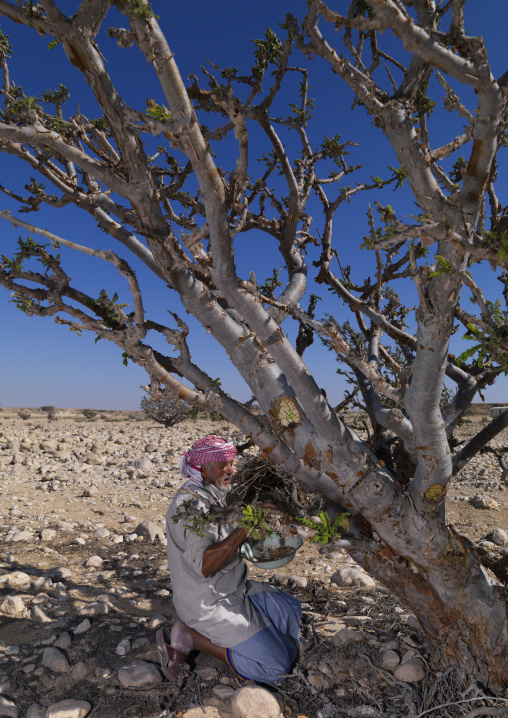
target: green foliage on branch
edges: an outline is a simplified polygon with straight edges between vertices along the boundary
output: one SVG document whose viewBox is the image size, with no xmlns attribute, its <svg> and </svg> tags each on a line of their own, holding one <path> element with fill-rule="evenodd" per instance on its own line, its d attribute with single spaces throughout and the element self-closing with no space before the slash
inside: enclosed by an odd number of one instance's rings
<svg viewBox="0 0 508 718">
<path fill-rule="evenodd" d="M 340 513 L 332 522 L 327 512 L 321 510 L 317 513 L 322 522 L 318 524 L 309 519 L 299 517 L 297 520 L 308 528 L 316 532 L 310 542 L 318 543 L 325 545 L 340 535 L 340 529 L 349 530 L 349 523 L 346 517 L 350 515 L 348 512 Z"/>
<path fill-rule="evenodd" d="M 272 530 L 266 522 L 266 519 L 270 512 L 269 508 L 265 509 L 259 508 L 250 504 L 243 509 L 242 514 L 243 517 L 240 523 L 240 527 L 245 529 L 248 535 L 258 541 L 261 539 L 260 531 L 266 531 L 267 535 L 271 534 Z"/>
</svg>

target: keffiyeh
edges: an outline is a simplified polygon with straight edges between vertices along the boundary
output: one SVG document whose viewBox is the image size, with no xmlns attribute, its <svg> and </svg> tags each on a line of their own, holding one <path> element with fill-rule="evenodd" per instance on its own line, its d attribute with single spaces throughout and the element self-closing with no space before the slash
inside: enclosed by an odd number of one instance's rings
<svg viewBox="0 0 508 718">
<path fill-rule="evenodd" d="M 191 447 L 182 454 L 180 465 L 180 471 L 184 479 L 188 479 L 199 486 L 203 486 L 203 480 L 201 474 L 201 465 L 211 462 L 231 461 L 236 457 L 237 451 L 234 445 L 215 435 L 211 435 L 198 440 Z"/>
</svg>

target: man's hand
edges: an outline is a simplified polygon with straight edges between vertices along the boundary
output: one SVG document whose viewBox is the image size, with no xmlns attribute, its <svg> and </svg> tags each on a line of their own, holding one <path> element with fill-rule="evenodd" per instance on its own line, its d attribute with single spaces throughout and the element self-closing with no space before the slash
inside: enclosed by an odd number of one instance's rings
<svg viewBox="0 0 508 718">
<path fill-rule="evenodd" d="M 220 569 L 223 565 L 227 563 L 234 553 L 244 542 L 249 537 L 245 529 L 238 527 L 231 534 L 221 541 L 208 547 L 203 554 L 202 569 L 202 574 L 206 579 Z"/>
</svg>

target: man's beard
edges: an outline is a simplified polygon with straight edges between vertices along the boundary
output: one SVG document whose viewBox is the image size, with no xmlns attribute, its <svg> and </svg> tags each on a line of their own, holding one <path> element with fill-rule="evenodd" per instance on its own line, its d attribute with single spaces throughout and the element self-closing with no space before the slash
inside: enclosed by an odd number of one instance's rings
<svg viewBox="0 0 508 718">
<path fill-rule="evenodd" d="M 219 491 L 225 495 L 229 493 L 230 492 L 232 487 L 231 483 L 227 484 L 221 484 L 218 486 L 217 487 Z"/>
</svg>

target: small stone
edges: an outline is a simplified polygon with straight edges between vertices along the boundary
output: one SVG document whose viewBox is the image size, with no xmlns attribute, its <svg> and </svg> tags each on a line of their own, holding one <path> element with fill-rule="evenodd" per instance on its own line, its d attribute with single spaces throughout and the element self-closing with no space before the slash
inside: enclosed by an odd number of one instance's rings
<svg viewBox="0 0 508 718">
<path fill-rule="evenodd" d="M 56 673 L 68 673 L 70 669 L 70 665 L 65 655 L 57 648 L 51 647 L 45 649 L 43 653 L 42 664 L 45 667 Z"/>
<path fill-rule="evenodd" d="M 53 648 L 63 648 L 64 652 L 71 645 L 72 641 L 71 634 L 66 631 L 62 632 L 53 644 Z"/>
<path fill-rule="evenodd" d="M 336 633 L 332 638 L 332 642 L 337 646 L 342 646 L 352 641 L 357 642 L 363 641 L 365 637 L 365 633 L 362 631 L 345 628 L 343 628 Z"/>
<path fill-rule="evenodd" d="M 46 707 L 39 703 L 34 703 L 28 708 L 24 718 L 45 718 L 46 714 Z"/>
<path fill-rule="evenodd" d="M 91 623 L 88 619 L 84 619 L 83 621 L 79 623 L 77 627 L 73 630 L 74 635 L 79 635 L 84 633 L 91 629 Z"/>
<path fill-rule="evenodd" d="M 46 718 L 84 718 L 90 712 L 92 705 L 87 701 L 75 699 L 67 699 L 51 705 L 50 705 L 46 714 Z"/>
<path fill-rule="evenodd" d="M 364 587 L 374 587 L 376 583 L 360 566 L 347 566 L 337 570 L 331 577 L 331 581 L 338 586 L 343 587 L 359 586 Z"/>
<path fill-rule="evenodd" d="M 494 544 L 504 547 L 508 544 L 508 533 L 503 530 L 498 528 L 494 528 L 491 533 L 491 537 Z"/>
<path fill-rule="evenodd" d="M 83 497 L 92 497 L 98 494 L 99 492 L 98 488 L 97 487 L 93 485 L 83 490 Z"/>
<path fill-rule="evenodd" d="M 118 678 L 121 684 L 125 687 L 141 687 L 146 685 L 160 683 L 163 679 L 162 675 L 156 665 L 143 661 L 137 661 L 129 665 L 123 667 L 118 670 Z"/>
<path fill-rule="evenodd" d="M 97 538 L 102 539 L 108 538 L 110 536 L 110 532 L 108 529 L 104 528 L 99 528 L 95 530 L 93 534 L 93 538 Z"/>
<path fill-rule="evenodd" d="M 291 575 L 289 578 L 292 583 L 300 588 L 306 588 L 308 583 L 307 578 L 303 576 L 299 576 Z"/>
<path fill-rule="evenodd" d="M 104 559 L 97 555 L 93 555 L 86 559 L 83 565 L 86 568 L 95 568 L 102 567 L 103 563 L 104 563 Z"/>
<path fill-rule="evenodd" d="M 9 646 L 4 649 L 4 653 L 6 656 L 17 655 L 20 653 L 20 646 L 16 646 L 12 645 L 14 646 Z"/>
<path fill-rule="evenodd" d="M 88 673 L 88 670 L 85 663 L 83 661 L 79 661 L 72 667 L 71 672 L 72 677 L 75 681 L 79 681 L 84 679 Z"/>
<path fill-rule="evenodd" d="M 17 616 L 21 614 L 25 611 L 25 604 L 21 596 L 6 596 L 0 603 L 0 612 L 12 616 Z"/>
<path fill-rule="evenodd" d="M 41 531 L 40 537 L 42 541 L 50 541 L 55 538 L 57 532 L 53 529 L 46 528 Z"/>
<path fill-rule="evenodd" d="M 85 605 L 78 611 L 78 615 L 83 616 L 95 616 L 108 614 L 109 610 L 109 607 L 107 603 L 100 601 L 96 601 Z"/>
<path fill-rule="evenodd" d="M 138 524 L 134 531 L 138 536 L 142 536 L 152 541 L 156 539 L 162 541 L 165 537 L 164 532 L 160 526 L 152 522 L 145 520 Z"/>
<path fill-rule="evenodd" d="M 307 678 L 311 685 L 319 691 L 323 691 L 330 687 L 330 683 L 326 677 L 321 672 L 310 670 L 308 674 Z"/>
<path fill-rule="evenodd" d="M 477 494 L 470 499 L 470 503 L 476 508 L 489 510 L 500 507 L 499 506 L 498 502 L 484 495 L 479 495 Z"/>
<path fill-rule="evenodd" d="M 126 638 L 125 638 L 117 645 L 116 650 L 116 655 L 120 656 L 124 656 L 131 651 L 131 643 L 130 639 Z"/>
<path fill-rule="evenodd" d="M 223 701 L 227 701 L 233 697 L 235 693 L 235 689 L 229 686 L 223 685 L 217 685 L 212 688 L 214 694 Z M 260 714 L 258 713 L 255 715 L 260 718 Z"/>
<path fill-rule="evenodd" d="M 393 650 L 389 650 L 382 654 L 381 664 L 381 668 L 382 667 L 388 670 L 392 670 L 397 667 L 400 663 L 400 656 Z"/>
<path fill-rule="evenodd" d="M 31 608 L 30 616 L 32 620 L 41 623 L 45 623 L 52 622 L 52 618 L 44 609 L 36 605 Z"/>
<path fill-rule="evenodd" d="M 210 667 L 204 667 L 195 671 L 198 677 L 203 681 L 207 681 L 216 680 L 218 676 L 218 672 L 216 668 Z"/>
<path fill-rule="evenodd" d="M 231 700 L 231 705 L 233 713 L 237 718 L 277 718 L 282 711 L 282 707 L 273 694 L 258 686 L 245 686 L 237 691 Z"/>
<path fill-rule="evenodd" d="M 11 701 L 4 696 L 0 694 L 0 718 L 18 718 L 19 710 L 14 702 Z"/>
<path fill-rule="evenodd" d="M 30 531 L 16 531 L 8 538 L 5 539 L 13 542 L 26 541 L 32 541 L 34 534 Z"/>
<path fill-rule="evenodd" d="M 49 571 L 47 575 L 58 580 L 65 580 L 71 578 L 72 574 L 71 570 L 64 566 L 60 566 L 53 569 Z M 58 560 L 62 560 L 62 556 L 59 555 Z"/>
<path fill-rule="evenodd" d="M 413 657 L 398 666 L 394 671 L 393 676 L 399 680 L 409 683 L 415 683 L 421 681 L 426 676 L 425 664 L 419 657 Z"/>
<path fill-rule="evenodd" d="M 155 629 L 167 623 L 168 621 L 167 617 L 161 614 L 155 616 L 148 622 L 147 627 L 151 629 Z"/>
</svg>

